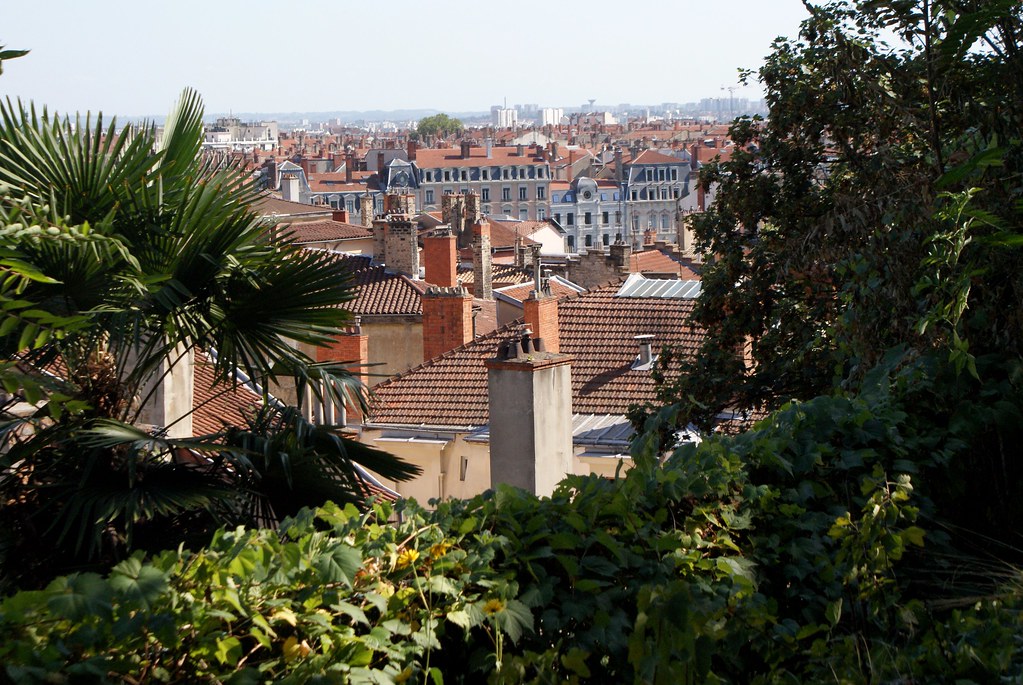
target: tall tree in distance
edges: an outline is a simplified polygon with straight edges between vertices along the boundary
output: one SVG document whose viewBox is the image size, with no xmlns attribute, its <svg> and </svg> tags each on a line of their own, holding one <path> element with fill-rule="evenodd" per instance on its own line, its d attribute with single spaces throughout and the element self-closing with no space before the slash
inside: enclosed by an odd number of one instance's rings
<svg viewBox="0 0 1023 685">
<path fill-rule="evenodd" d="M 445 136 L 460 132 L 465 126 L 459 119 L 450 117 L 447 114 L 441 113 L 436 115 L 425 117 L 418 122 L 415 129 L 416 134 L 419 138 Z"/>
<path fill-rule="evenodd" d="M 771 112 L 766 121 L 739 119 L 730 130 L 736 148 L 729 161 L 708 165 L 701 173 L 701 184 L 718 187 L 715 205 L 695 221 L 696 236 L 708 257 L 696 319 L 709 332 L 701 353 L 683 363 L 681 380 L 663 385 L 662 399 L 679 408 L 679 420 L 709 426 L 724 408 L 772 408 L 789 399 L 807 399 L 842 384 L 849 388 L 891 348 L 902 344 L 920 352 L 946 347 L 956 368 L 977 375 L 977 360 L 991 353 L 1019 356 L 1022 327 L 1023 276 L 1019 255 L 1023 158 L 1023 68 L 1021 8 L 1018 2 L 995 0 L 967 3 L 950 0 L 844 0 L 819 6 L 806 3 L 810 14 L 796 40 L 779 39 L 759 74 Z"/>
</svg>

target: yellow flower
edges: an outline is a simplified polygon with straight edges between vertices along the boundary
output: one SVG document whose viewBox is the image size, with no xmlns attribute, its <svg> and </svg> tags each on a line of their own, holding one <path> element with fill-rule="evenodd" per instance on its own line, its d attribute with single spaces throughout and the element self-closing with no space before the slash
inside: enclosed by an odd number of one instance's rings
<svg viewBox="0 0 1023 685">
<path fill-rule="evenodd" d="M 414 549 L 405 549 L 398 556 L 396 564 L 396 568 L 400 569 L 412 565 L 420 556 L 418 551 Z"/>
<path fill-rule="evenodd" d="M 504 602 L 501 599 L 493 598 L 484 603 L 483 611 L 487 616 L 492 616 L 504 610 L 505 606 Z"/>
<path fill-rule="evenodd" d="M 432 559 L 436 559 L 447 553 L 451 546 L 451 543 L 447 541 L 442 541 L 431 546 L 430 551 L 430 556 Z"/>
</svg>

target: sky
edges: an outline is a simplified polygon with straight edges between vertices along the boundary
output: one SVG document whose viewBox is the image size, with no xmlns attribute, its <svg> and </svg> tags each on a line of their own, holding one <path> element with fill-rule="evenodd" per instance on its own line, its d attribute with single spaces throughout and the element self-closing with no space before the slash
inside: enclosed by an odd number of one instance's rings
<svg viewBox="0 0 1023 685">
<path fill-rule="evenodd" d="M 6 62 L 0 80 L 0 96 L 21 97 L 63 112 L 89 111 L 133 117 L 165 114 L 186 86 L 199 90 L 209 112 L 320 112 L 358 110 L 434 109 L 450 112 L 483 111 L 498 103 L 575 107 L 594 98 L 596 107 L 697 101 L 705 97 L 726 96 L 731 85 L 736 97 L 762 97 L 758 87 L 738 87 L 738 68 L 758 68 L 776 36 L 795 37 L 806 12 L 800 0 L 588 0 L 579 3 L 562 0 L 388 0 L 384 2 L 345 0 L 173 0 L 38 0 L 6 3 L 0 10 L 0 46 L 32 50 L 26 57 Z"/>
</svg>

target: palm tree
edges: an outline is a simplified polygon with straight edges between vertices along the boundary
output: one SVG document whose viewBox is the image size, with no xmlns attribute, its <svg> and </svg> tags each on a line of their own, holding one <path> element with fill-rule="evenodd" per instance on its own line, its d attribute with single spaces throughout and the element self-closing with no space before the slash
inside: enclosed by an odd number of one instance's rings
<svg viewBox="0 0 1023 685">
<path fill-rule="evenodd" d="M 322 401 L 362 403 L 362 394 L 344 364 L 316 364 L 296 346 L 328 344 L 349 319 L 343 305 L 353 296 L 347 272 L 324 255 L 268 241 L 272 228 L 249 209 L 255 190 L 235 169 L 219 167 L 201 155 L 203 107 L 197 94 L 186 91 L 167 120 L 161 137 L 153 126 L 103 128 L 102 118 L 60 118 L 19 103 L 0 103 L 0 341 L 7 364 L 1 368 L 9 406 L 31 400 L 29 411 L 7 412 L 0 430 L 0 522 L 0 567 L 36 573 L 28 558 L 54 572 L 70 566 L 107 563 L 152 540 L 160 548 L 201 537 L 217 524 L 268 524 L 302 506 L 330 499 L 361 502 L 366 498 L 358 464 L 395 481 L 413 477 L 419 469 L 304 420 L 301 414 L 276 402 L 266 393 L 246 426 L 228 427 L 210 436 L 171 438 L 166 426 L 140 426 L 162 388 L 198 350 L 211 358 L 219 391 L 230 393 L 240 372 L 265 388 L 286 378 Z"/>
</svg>

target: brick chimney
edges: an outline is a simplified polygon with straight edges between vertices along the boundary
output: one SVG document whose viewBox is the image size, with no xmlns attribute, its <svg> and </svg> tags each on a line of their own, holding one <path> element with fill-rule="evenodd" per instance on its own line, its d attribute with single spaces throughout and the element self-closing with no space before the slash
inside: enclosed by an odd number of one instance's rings
<svg viewBox="0 0 1023 685">
<path fill-rule="evenodd" d="M 353 175 L 355 162 L 355 158 L 353 153 L 350 152 L 345 155 L 345 183 L 350 185 L 353 181 Z"/>
<path fill-rule="evenodd" d="M 423 359 L 430 360 L 473 340 L 472 299 L 463 286 L 453 287 L 429 287 L 421 298 L 423 314 Z"/>
<path fill-rule="evenodd" d="M 457 248 L 455 236 L 448 230 L 443 234 L 425 237 L 423 241 L 423 254 L 425 270 L 425 279 L 428 283 L 443 287 L 453 287 L 457 285 Z"/>
<path fill-rule="evenodd" d="M 549 496 L 564 477 L 573 472 L 571 356 L 534 349 L 530 335 L 525 334 L 501 343 L 497 357 L 484 362 L 488 371 L 490 458 L 491 482 L 493 486 L 503 483 L 514 485 L 539 496 Z"/>
<path fill-rule="evenodd" d="M 338 222 L 345 223 L 349 223 L 349 215 L 347 209 L 339 209 L 332 212 L 332 220 Z"/>
<path fill-rule="evenodd" d="M 387 217 L 374 218 L 371 222 L 371 230 L 373 241 L 373 260 L 378 263 L 389 264 L 387 252 L 389 225 Z"/>
<path fill-rule="evenodd" d="M 417 143 L 410 139 L 407 143 L 407 158 L 409 162 L 416 162 L 417 147 Z"/>
<path fill-rule="evenodd" d="M 362 332 L 360 320 L 356 315 L 354 324 L 348 331 L 337 336 L 329 346 L 317 348 L 316 362 L 341 362 L 351 365 L 350 373 L 363 384 L 362 393 L 365 398 L 365 387 L 368 383 L 367 367 L 368 363 L 368 336 Z M 362 413 L 357 401 L 346 402 L 343 415 L 332 418 L 327 415 L 328 422 L 343 425 L 360 422 L 362 418 Z"/>
<path fill-rule="evenodd" d="M 534 338 L 542 340 L 544 349 L 549 352 L 556 353 L 560 350 L 560 335 L 558 315 L 558 300 L 555 296 L 534 290 L 523 303 L 525 321 Z"/>
<path fill-rule="evenodd" d="M 469 191 L 464 197 L 466 222 L 471 225 L 479 222 L 482 218 L 481 206 L 480 201 L 481 199 L 479 194 L 473 191 Z"/>
<path fill-rule="evenodd" d="M 609 248 L 609 256 L 614 266 L 620 269 L 628 269 L 630 265 L 632 250 L 631 246 L 623 240 L 619 233 L 615 242 Z"/>
<path fill-rule="evenodd" d="M 469 159 L 471 155 L 471 145 L 470 141 L 466 140 L 462 140 L 460 146 L 460 153 L 461 159 Z"/>
<path fill-rule="evenodd" d="M 374 212 L 374 200 L 372 196 L 367 193 L 360 197 L 360 214 L 362 227 L 369 228 L 373 226 Z"/>
<path fill-rule="evenodd" d="M 476 298 L 489 300 L 493 299 L 492 282 L 492 261 L 489 223 L 482 219 L 472 226 L 472 241 L 474 284 L 474 294 Z"/>
<path fill-rule="evenodd" d="M 415 279 L 419 274 L 419 254 L 416 225 L 411 221 L 411 216 L 405 214 L 389 215 L 386 219 L 386 233 L 384 238 L 385 246 L 384 260 L 389 270 L 400 273 Z"/>
<path fill-rule="evenodd" d="M 385 153 L 381 151 L 377 153 L 377 166 L 376 170 L 378 174 L 382 174 L 385 167 Z"/>
</svg>

